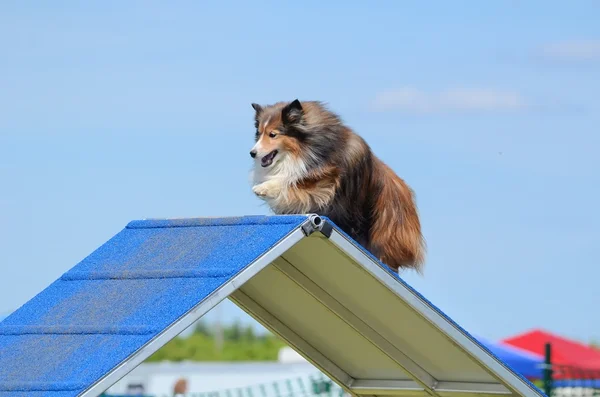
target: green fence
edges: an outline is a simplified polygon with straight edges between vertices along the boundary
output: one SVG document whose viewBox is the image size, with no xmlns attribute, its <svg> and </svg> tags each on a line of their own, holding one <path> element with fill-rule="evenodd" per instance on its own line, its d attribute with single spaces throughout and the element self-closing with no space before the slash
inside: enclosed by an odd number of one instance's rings
<svg viewBox="0 0 600 397">
<path fill-rule="evenodd" d="M 552 353 L 551 344 L 546 344 L 545 351 L 544 377 L 542 383 L 543 389 L 547 396 L 552 397 L 600 397 L 600 371 L 584 369 L 574 366 L 555 364 L 552 361 Z"/>
<path fill-rule="evenodd" d="M 309 396 L 338 397 L 342 396 L 342 389 L 322 374 L 315 377 L 289 379 L 242 388 L 232 389 L 227 389 L 205 393 L 190 393 L 185 397 L 296 397 Z"/>
</svg>

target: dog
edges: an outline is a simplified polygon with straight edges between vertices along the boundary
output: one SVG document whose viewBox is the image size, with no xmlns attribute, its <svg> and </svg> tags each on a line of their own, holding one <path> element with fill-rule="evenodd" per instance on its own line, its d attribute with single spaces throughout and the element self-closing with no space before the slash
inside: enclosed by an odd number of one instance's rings
<svg viewBox="0 0 600 397">
<path fill-rule="evenodd" d="M 375 156 L 368 144 L 323 103 L 319 101 L 300 101 L 296 99 L 290 102 L 281 102 L 264 106 L 253 103 L 255 127 L 255 143 L 250 152 L 254 164 L 252 172 L 253 192 L 266 203 L 275 214 L 301 214 L 314 213 L 328 217 L 347 234 L 385 264 L 397 272 L 403 269 L 412 269 L 421 274 L 425 255 L 425 245 L 413 190 L 383 162 Z"/>
</svg>

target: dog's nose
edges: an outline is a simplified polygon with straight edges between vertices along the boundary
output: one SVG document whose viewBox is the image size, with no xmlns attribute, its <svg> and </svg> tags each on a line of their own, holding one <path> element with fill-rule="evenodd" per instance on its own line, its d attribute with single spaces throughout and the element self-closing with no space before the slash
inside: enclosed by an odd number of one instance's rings
<svg viewBox="0 0 600 397">
<path fill-rule="evenodd" d="M 250 155 L 253 159 L 254 157 L 255 159 L 257 152 L 256 150 L 252 150 L 251 152 L 250 150 Z"/>
</svg>

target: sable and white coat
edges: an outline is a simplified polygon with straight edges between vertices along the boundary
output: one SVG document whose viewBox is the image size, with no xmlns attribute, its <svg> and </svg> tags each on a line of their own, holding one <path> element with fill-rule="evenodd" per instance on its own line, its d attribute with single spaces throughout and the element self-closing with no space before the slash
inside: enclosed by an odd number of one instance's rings
<svg viewBox="0 0 600 397">
<path fill-rule="evenodd" d="M 421 231 L 420 221 L 412 189 L 384 163 L 374 155 L 365 141 L 342 122 L 340 118 L 319 102 L 313 101 L 302 102 L 295 100 L 289 103 L 281 102 L 268 106 L 252 105 L 255 110 L 255 144 L 250 153 L 255 161 L 253 171 L 253 192 L 263 199 L 276 214 L 297 214 L 316 213 L 328 217 L 353 238 L 386 264 L 397 271 L 401 268 L 412 268 L 420 272 L 424 263 L 425 244 Z"/>
</svg>

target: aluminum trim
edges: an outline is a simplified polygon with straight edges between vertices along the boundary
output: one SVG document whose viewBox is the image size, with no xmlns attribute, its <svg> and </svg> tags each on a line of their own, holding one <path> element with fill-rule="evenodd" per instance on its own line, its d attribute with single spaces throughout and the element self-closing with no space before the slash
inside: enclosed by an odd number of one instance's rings
<svg viewBox="0 0 600 397">
<path fill-rule="evenodd" d="M 355 391 L 360 394 L 395 395 L 401 394 L 412 391 L 427 393 L 420 385 L 413 381 L 378 380 L 370 379 L 356 379 L 352 388 Z M 502 385 L 493 383 L 480 383 L 462 382 L 440 381 L 435 390 L 442 394 L 456 393 L 465 394 L 506 395 L 512 395 L 511 391 Z"/>
</svg>

